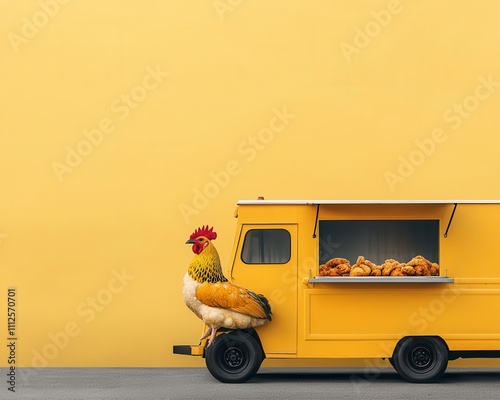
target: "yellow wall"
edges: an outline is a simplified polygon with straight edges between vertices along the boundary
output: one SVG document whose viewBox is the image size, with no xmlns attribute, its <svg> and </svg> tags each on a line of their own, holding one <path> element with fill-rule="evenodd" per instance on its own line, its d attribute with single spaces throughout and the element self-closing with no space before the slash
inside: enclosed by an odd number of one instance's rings
<svg viewBox="0 0 500 400">
<path fill-rule="evenodd" d="M 262 195 L 269 199 L 292 198 L 373 199 L 499 198 L 498 178 L 500 147 L 500 55 L 499 2 L 441 0 L 327 1 L 258 0 L 140 1 L 2 0 L 0 55 L 0 175 L 0 308 L 6 310 L 8 288 L 16 288 L 17 336 L 17 363 L 26 366 L 176 366 L 203 365 L 202 360 L 171 354 L 172 344 L 196 343 L 202 326 L 182 302 L 181 280 L 193 253 L 184 243 L 196 226 L 210 223 L 220 235 L 215 244 L 227 266 L 235 229 L 233 213 L 237 200 Z M 7 346 L 1 344 L 0 365 L 7 365 Z M 6 333 L 7 317 L 2 312 L 0 331 Z"/>
</svg>

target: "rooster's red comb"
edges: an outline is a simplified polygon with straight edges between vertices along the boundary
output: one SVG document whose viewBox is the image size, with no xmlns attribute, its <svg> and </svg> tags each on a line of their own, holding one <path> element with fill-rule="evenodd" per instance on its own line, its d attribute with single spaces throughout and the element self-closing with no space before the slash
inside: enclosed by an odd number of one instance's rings
<svg viewBox="0 0 500 400">
<path fill-rule="evenodd" d="M 191 234 L 190 239 L 194 239 L 200 236 L 203 236 L 210 240 L 213 240 L 217 238 L 217 233 L 213 231 L 213 227 L 209 229 L 208 224 L 207 226 L 203 226 L 198 228 Z"/>
</svg>

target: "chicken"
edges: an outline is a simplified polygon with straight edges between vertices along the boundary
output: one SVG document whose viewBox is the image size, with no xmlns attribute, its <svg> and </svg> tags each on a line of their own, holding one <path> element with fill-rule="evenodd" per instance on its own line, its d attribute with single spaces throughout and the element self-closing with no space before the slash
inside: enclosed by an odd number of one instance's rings
<svg viewBox="0 0 500 400">
<path fill-rule="evenodd" d="M 363 256 L 359 256 L 356 262 L 352 267 L 350 272 L 350 276 L 367 276 L 371 275 L 372 271 L 377 269 L 377 266 L 368 260 L 366 260 Z"/>
<path fill-rule="evenodd" d="M 382 276 L 394 276 L 395 270 L 399 267 L 400 269 L 400 263 L 397 261 L 393 259 L 386 259 L 383 265 L 382 266 Z"/>
<path fill-rule="evenodd" d="M 429 260 L 420 255 L 418 255 L 408 262 L 407 265 L 413 266 L 415 271 L 415 275 L 420 276 L 431 276 L 433 272 L 438 274 L 436 268 L 437 264 L 433 265 Z"/>
<path fill-rule="evenodd" d="M 333 258 L 324 264 L 320 266 L 320 275 L 325 276 L 348 276 L 351 268 L 349 260 L 342 258 Z"/>
<path fill-rule="evenodd" d="M 229 282 L 223 273 L 218 253 L 212 242 L 218 236 L 212 229 L 204 226 L 195 230 L 186 244 L 192 244 L 192 250 L 195 254 L 184 277 L 183 284 L 183 296 L 187 307 L 195 313 L 208 326 L 208 330 L 204 333 L 200 340 L 206 339 L 210 336 L 207 347 L 211 345 L 215 339 L 218 328 L 237 329 L 246 329 L 260 326 L 271 320 L 271 308 L 267 299 L 263 296 Z"/>
<path fill-rule="evenodd" d="M 386 259 L 382 265 L 377 265 L 367 260 L 363 256 L 359 256 L 355 264 L 351 267 L 348 260 L 344 258 L 334 258 L 319 266 L 319 272 L 320 276 L 407 276 L 439 276 L 440 267 L 438 263 L 433 263 L 419 255 L 415 257 L 407 263 L 401 263 L 393 259 Z"/>
</svg>

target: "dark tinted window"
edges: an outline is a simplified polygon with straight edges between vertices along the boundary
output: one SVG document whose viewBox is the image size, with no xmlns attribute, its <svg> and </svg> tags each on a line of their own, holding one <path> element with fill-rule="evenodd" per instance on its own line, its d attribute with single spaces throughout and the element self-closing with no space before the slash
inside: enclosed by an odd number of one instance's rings
<svg viewBox="0 0 500 400">
<path fill-rule="evenodd" d="M 439 220 L 337 220 L 335 221 L 320 221 L 320 263 L 323 263 L 334 257 L 340 257 L 348 259 L 351 263 L 355 263 L 359 255 L 363 256 L 374 263 L 381 264 L 387 259 L 392 258 L 401 262 L 407 262 L 419 254 L 432 262 L 439 263 Z"/>
<path fill-rule="evenodd" d="M 290 233 L 284 229 L 252 229 L 247 232 L 244 239 L 241 257 L 243 262 L 249 264 L 283 264 L 289 262 L 291 255 L 291 240 Z"/>
</svg>

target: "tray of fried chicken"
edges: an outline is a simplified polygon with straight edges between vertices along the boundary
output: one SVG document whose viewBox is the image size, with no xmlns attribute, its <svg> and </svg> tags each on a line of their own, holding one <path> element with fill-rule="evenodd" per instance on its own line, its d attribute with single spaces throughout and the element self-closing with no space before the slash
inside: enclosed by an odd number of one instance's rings
<svg viewBox="0 0 500 400">
<path fill-rule="evenodd" d="M 388 259 L 381 265 L 377 265 L 364 258 L 363 256 L 359 256 L 355 264 L 351 265 L 348 259 L 337 257 L 331 259 L 324 264 L 320 265 L 319 270 L 320 276 L 332 276 L 336 277 L 343 276 L 430 276 L 439 276 L 439 265 L 428 260 L 422 256 L 418 255 L 405 263 L 400 262 L 393 259 Z"/>
</svg>

